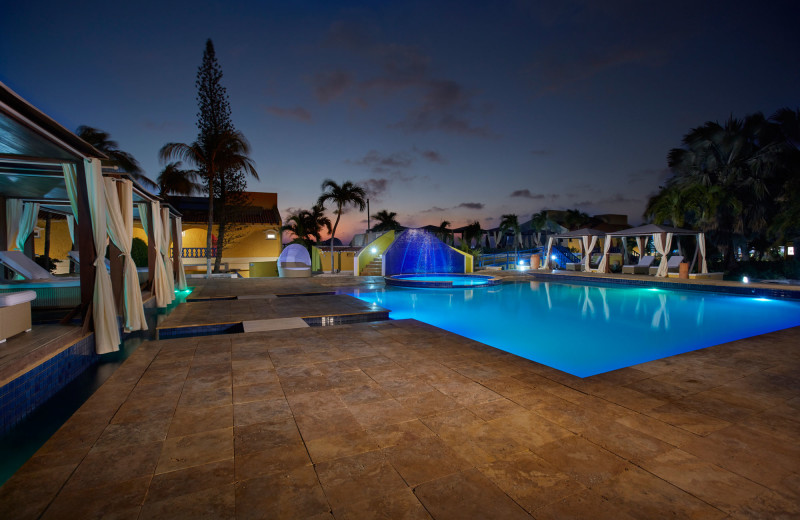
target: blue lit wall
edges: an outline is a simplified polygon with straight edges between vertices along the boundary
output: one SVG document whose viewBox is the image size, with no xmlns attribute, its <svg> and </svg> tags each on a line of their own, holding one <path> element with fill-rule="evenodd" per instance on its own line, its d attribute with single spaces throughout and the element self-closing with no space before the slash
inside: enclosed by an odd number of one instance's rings
<svg viewBox="0 0 800 520">
<path fill-rule="evenodd" d="M 464 273 L 464 257 L 446 245 L 433 234 L 421 229 L 408 229 L 400 234 L 384 254 L 385 273 L 387 276 L 399 274 L 448 273 Z"/>
</svg>

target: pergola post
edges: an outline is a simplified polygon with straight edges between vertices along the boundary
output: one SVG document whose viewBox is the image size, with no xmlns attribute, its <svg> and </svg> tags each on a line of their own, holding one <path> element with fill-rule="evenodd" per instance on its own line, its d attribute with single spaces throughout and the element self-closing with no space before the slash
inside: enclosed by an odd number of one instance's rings
<svg viewBox="0 0 800 520">
<path fill-rule="evenodd" d="M 157 244 L 155 243 L 154 222 L 150 203 L 146 203 L 146 213 L 143 217 L 146 219 L 148 254 L 148 277 L 147 286 L 152 292 L 155 276 L 155 267 L 157 248 Z"/>
<path fill-rule="evenodd" d="M 178 246 L 179 242 L 177 238 L 182 231 L 183 230 L 177 228 L 177 219 L 173 218 L 170 218 L 171 222 L 172 234 L 173 264 L 173 276 L 176 282 L 179 278 L 178 272 L 182 264 L 178 260 L 180 257 L 182 252 L 180 250 Z"/>
<path fill-rule="evenodd" d="M 86 169 L 87 162 L 79 161 L 76 166 L 78 172 L 77 179 L 77 201 L 78 213 L 76 234 L 81 262 L 80 276 L 81 294 L 81 315 L 84 322 L 87 316 L 87 312 L 92 302 L 94 292 L 96 252 L 92 230 L 92 224 L 87 183 L 87 175 L 91 174 Z"/>
</svg>

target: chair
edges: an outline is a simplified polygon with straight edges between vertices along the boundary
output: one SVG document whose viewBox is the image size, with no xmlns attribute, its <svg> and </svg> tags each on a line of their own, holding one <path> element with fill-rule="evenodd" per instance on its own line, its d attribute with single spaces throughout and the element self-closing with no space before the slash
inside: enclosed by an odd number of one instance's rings
<svg viewBox="0 0 800 520">
<path fill-rule="evenodd" d="M 684 262 L 683 261 L 684 257 L 679 255 L 674 255 L 668 259 L 668 272 L 678 272 L 680 263 Z M 657 274 L 658 266 L 651 266 L 649 269 L 649 274 L 653 275 Z"/>
<path fill-rule="evenodd" d="M 4 343 L 7 338 L 23 332 L 29 332 L 31 329 L 31 301 L 37 298 L 37 294 L 31 290 L 22 291 L 0 294 L 0 343 Z"/>
<path fill-rule="evenodd" d="M 33 260 L 20 251 L 0 251 L 0 264 L 6 267 L 26 280 L 51 280 L 57 278 L 39 265 Z"/>
<path fill-rule="evenodd" d="M 656 257 L 647 255 L 649 256 L 642 256 L 637 264 L 623 265 L 622 270 L 622 274 L 648 274 L 650 268 Z"/>
<path fill-rule="evenodd" d="M 289 244 L 281 253 L 278 260 L 278 269 L 279 277 L 311 277 L 311 258 L 306 248 L 298 244 Z"/>
</svg>

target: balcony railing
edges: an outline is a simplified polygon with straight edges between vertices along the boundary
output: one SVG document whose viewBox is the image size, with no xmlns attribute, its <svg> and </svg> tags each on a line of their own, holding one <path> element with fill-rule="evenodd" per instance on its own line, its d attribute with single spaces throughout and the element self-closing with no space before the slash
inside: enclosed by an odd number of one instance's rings
<svg viewBox="0 0 800 520">
<path fill-rule="evenodd" d="M 206 254 L 207 248 L 203 247 L 191 247 L 189 248 L 182 248 L 182 256 L 184 259 L 191 258 L 206 258 Z M 212 246 L 211 251 L 211 257 L 215 259 L 217 252 L 217 248 Z M 170 247 L 170 254 L 172 257 L 172 250 Z"/>
</svg>

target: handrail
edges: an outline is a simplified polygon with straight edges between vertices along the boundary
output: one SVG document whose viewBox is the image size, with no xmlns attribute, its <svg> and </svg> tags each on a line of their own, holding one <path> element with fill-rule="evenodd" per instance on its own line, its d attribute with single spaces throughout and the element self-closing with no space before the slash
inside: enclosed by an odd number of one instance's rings
<svg viewBox="0 0 800 520">
<path fill-rule="evenodd" d="M 182 258 L 186 259 L 189 258 L 206 258 L 207 247 L 183 247 L 181 251 Z M 212 246 L 211 251 L 211 257 L 215 259 L 217 252 L 217 248 Z M 172 257 L 173 249 L 169 248 L 170 257 Z"/>
</svg>

